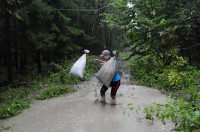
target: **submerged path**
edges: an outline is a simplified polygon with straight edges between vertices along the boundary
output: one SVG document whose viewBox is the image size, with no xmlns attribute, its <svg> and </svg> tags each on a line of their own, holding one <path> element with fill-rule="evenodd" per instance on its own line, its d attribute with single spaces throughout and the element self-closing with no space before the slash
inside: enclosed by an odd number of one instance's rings
<svg viewBox="0 0 200 132">
<path fill-rule="evenodd" d="M 154 120 L 153 124 L 150 120 L 145 119 L 145 114 L 141 111 L 134 111 L 130 112 L 130 116 L 126 115 L 123 115 L 122 107 L 127 106 L 128 103 L 132 103 L 135 107 L 139 106 L 143 106 L 147 107 L 152 105 L 155 102 L 160 104 L 164 104 L 167 97 L 166 95 L 162 94 L 157 90 L 152 88 L 145 87 L 132 84 L 127 74 L 123 73 L 121 77 L 121 85 L 117 93 L 117 105 L 111 105 L 110 90 L 109 88 L 106 94 L 106 103 L 102 103 L 98 100 L 99 92 L 101 85 L 95 77 L 91 78 L 91 79 L 80 84 L 74 86 L 78 91 L 70 95 L 66 95 L 62 97 L 56 98 L 40 101 L 36 101 L 32 104 L 30 108 L 23 111 L 23 113 L 17 116 L 3 121 L 4 126 L 13 126 L 14 129 L 8 131 L 15 132 L 170 132 L 174 128 L 174 124 L 170 121 L 166 121 L 165 125 L 158 120 Z"/>
</svg>

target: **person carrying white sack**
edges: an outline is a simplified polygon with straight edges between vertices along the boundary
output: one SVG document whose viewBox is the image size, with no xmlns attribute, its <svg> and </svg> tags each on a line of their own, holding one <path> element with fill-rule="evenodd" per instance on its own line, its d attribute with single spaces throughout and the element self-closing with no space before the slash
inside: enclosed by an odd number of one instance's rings
<svg viewBox="0 0 200 132">
<path fill-rule="evenodd" d="M 115 73 L 116 72 L 110 84 L 111 90 L 111 97 L 114 101 L 116 98 L 116 94 L 118 89 L 120 85 L 120 78 L 118 70 L 118 64 L 116 59 L 116 69 Z M 108 50 L 104 50 L 100 56 L 101 57 L 103 57 L 106 61 L 101 60 L 97 59 L 93 60 L 96 62 L 98 62 L 103 65 L 104 64 L 109 60 L 112 58 L 111 55 L 110 51 Z M 107 87 L 104 85 L 103 85 L 100 91 L 101 99 L 104 103 L 105 99 L 105 94 L 108 89 L 108 87 Z"/>
</svg>

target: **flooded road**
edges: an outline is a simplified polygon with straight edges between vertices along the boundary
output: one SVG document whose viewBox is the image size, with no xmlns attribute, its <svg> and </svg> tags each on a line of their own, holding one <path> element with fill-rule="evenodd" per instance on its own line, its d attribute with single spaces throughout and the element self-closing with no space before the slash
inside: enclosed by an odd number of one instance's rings
<svg viewBox="0 0 200 132">
<path fill-rule="evenodd" d="M 88 81 L 82 83 L 76 86 L 79 90 L 73 94 L 58 98 L 54 98 L 47 100 L 34 102 L 29 109 L 25 110 L 22 114 L 4 121 L 4 125 L 9 126 L 7 125 L 14 126 L 14 131 L 19 132 L 115 132 L 168 132 L 173 129 L 173 124 L 170 122 L 166 122 L 165 126 L 159 121 L 155 120 L 153 123 L 150 121 L 144 118 L 145 116 L 142 111 L 137 113 L 133 110 L 128 118 L 127 114 L 123 116 L 122 106 L 127 106 L 128 103 L 132 103 L 134 107 L 135 106 L 150 106 L 154 102 L 161 104 L 165 103 L 166 96 L 161 93 L 155 89 L 134 85 L 130 85 L 127 78 L 122 78 L 122 82 L 117 94 L 117 100 L 116 105 L 111 105 L 110 88 L 107 92 L 106 97 L 106 103 L 102 103 L 97 100 L 95 89 L 97 92 L 98 96 L 101 85 L 96 78 L 93 77 Z"/>
<path fill-rule="evenodd" d="M 100 89 L 102 85 L 98 81 L 95 77 L 91 78 L 91 79 L 80 84 L 74 86 L 78 91 L 70 95 L 66 95 L 62 97 L 49 99 L 50 100 L 36 101 L 34 102 L 29 109 L 23 111 L 23 113 L 17 116 L 3 121 L 5 126 L 13 126 L 13 130 L 8 131 L 21 132 L 170 132 L 174 127 L 173 123 L 167 120 L 164 126 L 161 122 L 155 119 L 153 123 L 149 120 L 145 119 L 145 114 L 141 111 L 136 112 L 135 110 L 131 111 L 129 117 L 127 114 L 123 115 L 122 107 L 126 107 L 128 103 L 132 103 L 134 107 L 141 106 L 147 107 L 153 105 L 151 104 L 155 102 L 160 104 L 164 104 L 167 96 L 163 94 L 161 94 L 158 90 L 142 86 L 135 85 L 130 82 L 128 74 L 123 73 L 121 77 L 121 85 L 117 93 L 117 100 L 116 105 L 112 105 L 110 95 L 110 88 L 106 93 L 106 103 L 100 102 L 98 98 Z"/>
</svg>

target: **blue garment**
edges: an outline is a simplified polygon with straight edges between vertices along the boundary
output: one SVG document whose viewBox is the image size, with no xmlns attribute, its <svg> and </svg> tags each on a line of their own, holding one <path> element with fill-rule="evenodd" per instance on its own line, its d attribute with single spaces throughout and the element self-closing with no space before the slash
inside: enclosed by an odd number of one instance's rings
<svg viewBox="0 0 200 132">
<path fill-rule="evenodd" d="M 120 78 L 118 70 L 118 64 L 116 59 L 117 69 L 117 71 L 114 76 L 112 81 L 114 81 L 115 82 L 120 80 Z M 114 57 L 109 57 L 111 58 L 107 60 L 109 60 Z"/>
<path fill-rule="evenodd" d="M 118 81 L 120 80 L 120 78 L 118 70 L 118 64 L 116 59 L 117 69 L 117 71 L 114 76 L 112 81 L 115 81 L 113 82 Z"/>
</svg>

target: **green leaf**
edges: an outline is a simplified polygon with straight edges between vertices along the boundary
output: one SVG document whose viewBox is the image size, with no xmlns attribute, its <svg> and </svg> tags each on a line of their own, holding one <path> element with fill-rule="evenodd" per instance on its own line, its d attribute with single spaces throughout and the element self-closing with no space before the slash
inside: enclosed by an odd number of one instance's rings
<svg viewBox="0 0 200 132">
<path fill-rule="evenodd" d="M 195 111 L 196 118 L 197 117 L 199 117 L 200 115 L 200 111 Z"/>
<path fill-rule="evenodd" d="M 158 106 L 156 107 L 160 109 L 161 108 L 159 104 L 155 105 Z"/>
<path fill-rule="evenodd" d="M 132 103 L 129 103 L 128 106 L 133 105 Z"/>
<path fill-rule="evenodd" d="M 165 105 L 166 110 L 169 106 L 168 104 L 165 104 Z"/>
<path fill-rule="evenodd" d="M 166 119 L 169 119 L 169 114 L 167 114 L 166 117 Z"/>
<path fill-rule="evenodd" d="M 156 118 L 160 117 L 159 116 L 159 113 L 156 113 Z"/>
</svg>

